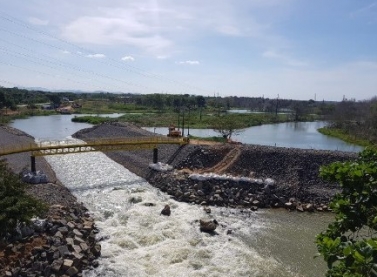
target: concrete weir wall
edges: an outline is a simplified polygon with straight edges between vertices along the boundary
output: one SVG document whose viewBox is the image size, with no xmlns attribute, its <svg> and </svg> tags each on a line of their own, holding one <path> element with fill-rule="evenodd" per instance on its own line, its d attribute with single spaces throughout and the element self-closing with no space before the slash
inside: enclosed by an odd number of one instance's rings
<svg viewBox="0 0 377 277">
<path fill-rule="evenodd" d="M 205 205 L 212 205 L 236 207 L 251 207 L 252 209 L 268 207 L 283 207 L 301 210 L 326 210 L 329 202 L 334 194 L 339 191 L 339 185 L 327 183 L 319 177 L 319 167 L 337 161 L 345 161 L 357 159 L 357 153 L 334 151 L 310 150 L 248 145 L 236 146 L 240 148 L 240 153 L 237 159 L 222 174 L 241 177 L 249 177 L 248 181 L 238 179 L 215 178 L 202 180 L 190 179 L 190 174 L 210 167 L 221 162 L 234 145 L 224 145 L 220 146 L 201 147 L 192 152 L 187 158 L 177 163 L 175 172 L 156 173 L 148 180 L 154 185 L 162 190 L 167 192 L 179 201 L 190 202 Z"/>
</svg>

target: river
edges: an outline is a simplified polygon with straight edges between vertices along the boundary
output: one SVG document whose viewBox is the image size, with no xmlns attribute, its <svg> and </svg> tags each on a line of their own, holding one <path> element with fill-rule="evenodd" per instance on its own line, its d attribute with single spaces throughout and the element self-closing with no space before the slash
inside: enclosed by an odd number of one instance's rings
<svg viewBox="0 0 377 277">
<path fill-rule="evenodd" d="M 48 156 L 46 158 L 63 184 L 69 188 L 79 201 L 84 203 L 93 215 L 100 230 L 102 250 L 99 267 L 93 271 L 86 272 L 85 276 L 193 276 L 213 277 L 218 276 L 293 276 L 312 277 L 323 276 L 327 268 L 321 258 L 313 259 L 316 249 L 314 242 L 316 234 L 323 230 L 332 218 L 332 215 L 323 213 L 299 213 L 282 210 L 262 210 L 255 212 L 213 207 L 211 215 L 207 215 L 199 206 L 176 202 L 167 195 L 154 188 L 143 179 L 137 176 L 99 152 Z M 11 125 L 32 135 L 39 141 L 48 140 L 67 139 L 74 132 L 89 125 L 70 122 L 68 115 L 53 117 L 34 117 L 24 120 L 17 120 Z M 198 220 L 202 218 L 216 218 L 220 225 L 215 236 L 200 232 Z M 160 210 L 167 204 L 171 205 L 172 213 L 170 217 L 159 216 Z"/>
<path fill-rule="evenodd" d="M 325 122 L 319 121 L 321 122 L 291 122 L 275 124 L 269 124 L 251 127 L 242 130 L 237 134 L 232 137 L 233 140 L 247 144 L 267 145 L 269 146 L 288 147 L 306 149 L 339 150 L 339 151 L 358 152 L 362 150 L 362 147 L 347 143 L 339 139 L 323 135 L 317 131 L 317 129 L 326 126 Z M 187 129 L 187 125 L 184 134 L 189 134 L 194 136 L 203 137 L 219 136 L 220 134 L 211 129 Z M 148 131 L 166 135 L 168 131 L 168 127 L 160 127 L 156 128 L 150 127 L 145 127 Z"/>
</svg>

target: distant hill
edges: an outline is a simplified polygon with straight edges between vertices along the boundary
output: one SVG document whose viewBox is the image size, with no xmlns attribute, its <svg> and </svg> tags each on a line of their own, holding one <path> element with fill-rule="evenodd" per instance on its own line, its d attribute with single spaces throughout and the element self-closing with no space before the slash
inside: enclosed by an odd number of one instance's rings
<svg viewBox="0 0 377 277">
<path fill-rule="evenodd" d="M 124 94 L 139 94 L 141 93 L 125 92 L 121 92 L 99 91 L 91 91 L 75 90 L 71 89 L 63 90 L 64 89 L 53 90 L 41 87 L 17 87 L 20 89 L 25 89 L 31 91 L 37 91 L 52 92 L 61 93 L 65 92 L 81 94 L 82 93 L 105 93 Z"/>
</svg>

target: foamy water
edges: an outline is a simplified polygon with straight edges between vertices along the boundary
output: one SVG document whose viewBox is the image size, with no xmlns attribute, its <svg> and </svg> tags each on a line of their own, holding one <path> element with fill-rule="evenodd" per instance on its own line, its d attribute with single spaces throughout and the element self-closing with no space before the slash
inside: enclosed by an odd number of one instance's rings
<svg viewBox="0 0 377 277">
<path fill-rule="evenodd" d="M 72 191 L 79 201 L 84 203 L 96 220 L 96 224 L 100 231 L 102 254 L 99 260 L 100 266 L 84 276 L 205 276 L 318 276 L 318 273 L 308 274 L 301 268 L 290 265 L 282 260 L 279 255 L 274 255 L 274 250 L 265 248 L 275 246 L 260 242 L 268 240 L 279 227 L 264 218 L 264 212 L 249 212 L 242 214 L 238 211 L 222 208 L 211 207 L 212 211 L 210 215 L 206 214 L 200 206 L 175 201 L 120 165 L 116 163 L 100 152 L 46 156 L 60 181 Z M 198 219 L 217 219 L 220 224 L 216 230 L 217 236 L 200 232 Z M 166 204 L 170 205 L 172 212 L 170 217 L 161 216 L 160 212 Z M 288 256 L 291 249 L 287 249 Z M 231 229 L 231 234 L 226 233 Z"/>
</svg>

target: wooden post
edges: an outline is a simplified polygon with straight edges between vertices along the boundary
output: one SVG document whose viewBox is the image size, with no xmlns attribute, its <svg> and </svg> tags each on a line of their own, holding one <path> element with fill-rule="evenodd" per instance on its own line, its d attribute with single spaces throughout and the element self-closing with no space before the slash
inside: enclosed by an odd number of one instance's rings
<svg viewBox="0 0 377 277">
<path fill-rule="evenodd" d="M 35 156 L 30 156 L 31 158 L 31 171 L 32 173 L 36 173 L 36 167 Z"/>
<path fill-rule="evenodd" d="M 153 163 L 157 163 L 158 161 L 158 148 L 156 147 L 154 148 L 153 149 Z"/>
</svg>

